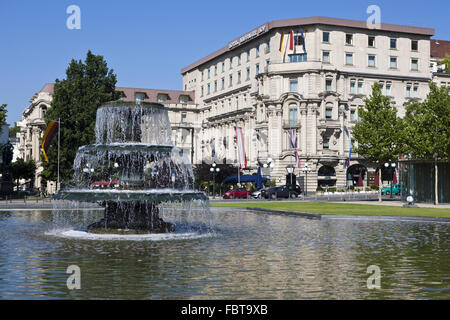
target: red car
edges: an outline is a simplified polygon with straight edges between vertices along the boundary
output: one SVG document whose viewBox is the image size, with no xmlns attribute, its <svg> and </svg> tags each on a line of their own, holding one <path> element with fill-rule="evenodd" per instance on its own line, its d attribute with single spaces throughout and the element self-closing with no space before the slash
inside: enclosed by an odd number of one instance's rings
<svg viewBox="0 0 450 320">
<path fill-rule="evenodd" d="M 226 199 L 245 198 L 250 198 L 252 193 L 252 192 L 243 188 L 237 188 L 239 189 L 234 189 L 224 193 L 223 198 Z"/>
</svg>

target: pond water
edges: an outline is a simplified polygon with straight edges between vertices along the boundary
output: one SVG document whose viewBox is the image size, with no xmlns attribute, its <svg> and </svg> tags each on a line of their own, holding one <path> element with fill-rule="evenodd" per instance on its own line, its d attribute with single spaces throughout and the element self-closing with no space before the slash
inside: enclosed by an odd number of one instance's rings
<svg viewBox="0 0 450 320">
<path fill-rule="evenodd" d="M 180 231 L 173 236 L 99 237 L 89 237 L 84 233 L 60 226 L 61 214 L 50 211 L 0 211 L 0 299 L 450 299 L 450 223 L 341 216 L 324 216 L 321 221 L 289 216 L 280 216 L 226 209 L 213 209 L 214 229 L 204 232 Z M 100 210 L 85 210 L 70 214 L 68 221 L 84 224 L 103 215 Z M 81 290 L 68 290 L 66 283 L 68 278 L 67 267 L 77 265 L 81 272 Z M 367 281 L 371 274 L 366 271 L 370 265 L 377 265 L 381 272 L 380 289 L 368 289 Z"/>
</svg>

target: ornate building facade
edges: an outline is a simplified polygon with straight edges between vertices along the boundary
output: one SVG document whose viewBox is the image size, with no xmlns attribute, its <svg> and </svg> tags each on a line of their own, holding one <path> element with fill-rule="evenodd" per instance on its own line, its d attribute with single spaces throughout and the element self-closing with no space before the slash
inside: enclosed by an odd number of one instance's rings
<svg viewBox="0 0 450 320">
<path fill-rule="evenodd" d="M 169 112 L 169 119 L 172 125 L 172 135 L 173 143 L 179 147 L 190 156 L 192 162 L 198 162 L 202 160 L 195 158 L 196 154 L 194 151 L 196 147 L 195 137 L 200 129 L 198 117 L 199 113 L 196 106 L 194 98 L 194 92 L 170 90 L 161 90 L 117 87 L 116 90 L 122 93 L 122 100 L 128 102 L 157 102 L 165 104 Z M 46 126 L 44 119 L 45 113 L 51 106 L 54 84 L 48 83 L 37 93 L 30 100 L 30 106 L 25 109 L 22 116 L 22 120 L 16 124 L 21 128 L 18 135 L 19 143 L 18 148 L 19 152 L 18 157 L 26 160 L 34 160 L 37 164 L 37 169 L 35 178 L 31 186 L 37 189 L 42 188 L 46 188 L 51 194 L 56 191 L 56 182 L 48 182 L 46 186 L 41 185 L 42 180 L 40 174 L 43 170 L 41 158 L 41 145 L 42 139 Z"/>
<path fill-rule="evenodd" d="M 399 116 L 403 116 L 408 103 L 426 98 L 428 91 L 428 82 L 433 78 L 430 66 L 430 38 L 434 33 L 434 29 L 382 24 L 379 29 L 369 29 L 366 22 L 318 17 L 276 21 L 264 24 L 232 41 L 228 45 L 182 70 L 183 85 L 186 89 L 195 91 L 195 97 L 200 113 L 202 128 L 199 138 L 203 158 L 237 164 L 237 156 L 234 126 L 242 127 L 245 134 L 245 144 L 249 174 L 271 159 L 275 162 L 274 169 L 264 172 L 283 185 L 287 167 L 296 164 L 290 133 L 295 129 L 301 166 L 312 169 L 308 175 L 300 169 L 295 169 L 295 174 L 306 182 L 309 191 L 315 191 L 318 185 L 342 187 L 356 183 L 359 176 L 363 176 L 365 186 L 375 177 L 373 164 L 369 164 L 357 154 L 352 153 L 349 168 L 345 167 L 351 146 L 358 143 L 352 139 L 352 128 L 358 120 L 358 108 L 363 106 L 374 82 L 379 82 L 382 86 L 383 94 L 389 97 Z"/>
</svg>

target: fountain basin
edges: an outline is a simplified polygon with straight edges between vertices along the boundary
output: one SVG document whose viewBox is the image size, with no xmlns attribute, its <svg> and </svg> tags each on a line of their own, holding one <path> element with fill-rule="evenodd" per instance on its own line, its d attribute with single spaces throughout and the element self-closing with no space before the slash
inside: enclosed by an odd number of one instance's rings
<svg viewBox="0 0 450 320">
<path fill-rule="evenodd" d="M 81 201 L 91 202 L 104 201 L 147 201 L 160 202 L 198 200 L 207 200 L 207 196 L 202 192 L 192 190 L 182 191 L 184 190 L 162 189 L 140 190 L 116 190 L 112 189 L 104 190 L 78 189 L 73 190 L 62 190 L 54 196 L 55 199 Z"/>
</svg>

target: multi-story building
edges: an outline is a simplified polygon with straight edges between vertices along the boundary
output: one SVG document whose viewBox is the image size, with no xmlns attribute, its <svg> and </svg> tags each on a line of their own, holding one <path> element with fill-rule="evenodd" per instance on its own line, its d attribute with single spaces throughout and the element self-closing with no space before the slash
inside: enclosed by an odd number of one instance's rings
<svg viewBox="0 0 450 320">
<path fill-rule="evenodd" d="M 192 162 L 198 162 L 202 160 L 196 157 L 194 151 L 196 147 L 196 137 L 200 128 L 198 117 L 198 112 L 195 102 L 194 92 L 185 91 L 145 89 L 116 87 L 116 90 L 122 93 L 122 100 L 128 102 L 156 102 L 163 103 L 168 109 L 169 119 L 172 126 L 172 135 L 173 143 L 179 147 L 187 154 L 189 154 Z M 40 174 L 43 169 L 41 159 L 41 147 L 42 137 L 45 130 L 45 125 L 44 116 L 46 111 L 51 105 L 54 84 L 48 83 L 37 93 L 30 100 L 30 106 L 25 109 L 23 113 L 22 120 L 17 123 L 21 129 L 18 135 L 19 141 L 19 153 L 18 157 L 27 160 L 35 160 L 38 168 L 36 174 L 33 184 L 34 188 L 41 188 L 41 179 Z M 56 186 L 54 182 L 48 182 L 47 186 L 47 190 L 51 193 L 56 190 Z"/>
<path fill-rule="evenodd" d="M 437 85 L 450 87 L 450 73 L 445 70 L 445 65 L 441 64 L 441 65 L 437 64 L 442 61 L 446 56 L 450 56 L 450 41 L 438 40 L 430 40 L 430 67 L 432 68 L 433 76 L 433 81 L 439 84 Z"/>
<path fill-rule="evenodd" d="M 269 174 L 279 182 L 286 174 L 286 168 L 296 163 L 293 149 L 290 140 L 290 130 L 295 129 L 301 165 L 313 169 L 307 176 L 308 191 L 315 191 L 318 185 L 343 187 L 357 182 L 359 175 L 363 176 L 365 186 L 374 178 L 374 165 L 367 162 L 357 154 L 352 153 L 350 167 L 345 167 L 351 143 L 343 128 L 348 128 L 351 138 L 353 125 L 358 121 L 358 110 L 370 94 L 373 82 L 379 82 L 385 95 L 389 97 L 398 110 L 398 116 L 404 116 L 406 104 L 426 97 L 431 76 L 430 61 L 430 37 L 435 34 L 433 29 L 416 27 L 382 24 L 379 29 L 370 29 L 366 22 L 320 17 L 312 17 L 268 22 L 234 40 L 224 47 L 181 70 L 184 89 L 194 91 L 202 125 L 199 144 L 203 158 L 215 156 L 215 160 L 236 163 L 237 155 L 234 129 L 236 125 L 243 128 L 248 170 L 253 171 L 271 158 L 276 163 L 274 168 Z M 303 172 L 297 169 L 295 173 L 298 177 L 305 178 Z"/>
</svg>

